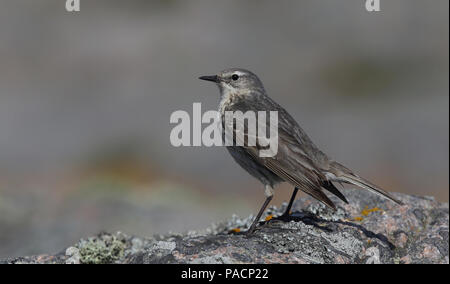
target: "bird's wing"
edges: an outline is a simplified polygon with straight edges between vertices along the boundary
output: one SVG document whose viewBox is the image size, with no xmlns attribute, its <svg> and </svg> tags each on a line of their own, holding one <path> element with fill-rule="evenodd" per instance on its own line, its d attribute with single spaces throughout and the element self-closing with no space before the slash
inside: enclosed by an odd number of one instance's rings
<svg viewBox="0 0 450 284">
<path fill-rule="evenodd" d="M 262 146 L 259 142 L 260 137 L 256 137 L 257 142 L 255 146 L 251 146 L 247 143 L 252 137 L 253 133 L 249 133 L 247 128 L 240 130 L 236 128 L 236 122 L 223 119 L 222 121 L 224 128 L 230 130 L 228 134 L 233 134 L 233 140 L 236 145 L 240 145 L 259 162 L 281 178 L 330 207 L 334 209 L 336 208 L 332 201 L 324 194 L 321 188 L 326 178 L 320 169 L 308 156 L 307 151 L 297 137 L 295 128 L 299 126 L 295 123 L 293 126 L 291 121 L 287 120 L 285 110 L 276 108 L 277 107 L 267 109 L 267 104 L 261 105 L 257 103 L 250 105 L 246 102 L 241 103 L 237 102 L 227 110 L 235 111 L 239 110 L 243 112 L 250 110 L 257 112 L 259 110 L 268 110 L 272 109 L 278 112 L 278 125 L 277 129 L 278 135 L 278 148 L 276 154 L 272 157 L 260 157 L 260 150 L 267 150 L 268 146 Z M 269 129 L 275 127 L 269 120 L 266 120 L 266 128 Z M 294 129 L 287 129 L 290 124 Z"/>
<path fill-rule="evenodd" d="M 294 185 L 329 206 L 335 208 L 333 204 L 322 191 L 324 188 L 345 202 L 348 202 L 343 195 L 333 186 L 332 182 L 342 182 L 352 184 L 371 191 L 400 204 L 403 203 L 389 193 L 359 176 L 355 174 L 350 170 L 342 165 L 330 159 L 314 145 L 307 135 L 292 117 L 280 106 L 269 97 L 264 95 L 256 95 L 251 101 L 245 100 L 238 101 L 231 106 L 231 110 L 240 110 L 244 112 L 247 110 L 259 111 L 257 110 L 277 111 L 278 115 L 278 152 L 273 158 L 262 158 L 258 156 L 258 150 L 262 147 L 245 147 L 246 151 L 252 155 L 269 169 L 280 177 Z M 266 125 L 270 128 L 270 123 Z"/>
<path fill-rule="evenodd" d="M 321 188 L 322 184 L 321 180 L 324 178 L 318 170 L 305 165 L 304 162 L 308 160 L 300 155 L 285 155 L 290 152 L 286 147 L 280 147 L 277 154 L 274 158 L 264 157 L 266 158 L 255 157 L 270 170 L 286 181 L 297 187 L 301 190 L 322 202 L 326 205 L 336 210 L 336 208 L 332 201 L 322 192 Z M 248 147 L 245 149 L 253 155 L 257 155 L 252 147 Z M 283 143 L 281 140 L 279 143 Z"/>
</svg>

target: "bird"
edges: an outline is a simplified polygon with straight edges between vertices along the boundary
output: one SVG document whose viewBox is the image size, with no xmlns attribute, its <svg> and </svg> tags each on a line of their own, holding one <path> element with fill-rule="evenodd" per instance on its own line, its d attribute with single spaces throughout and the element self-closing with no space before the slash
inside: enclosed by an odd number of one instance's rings
<svg viewBox="0 0 450 284">
<path fill-rule="evenodd" d="M 340 163 L 330 158 L 316 146 L 292 116 L 268 95 L 260 79 L 251 71 L 240 68 L 230 68 L 222 71 L 215 75 L 202 76 L 198 79 L 214 82 L 218 86 L 220 94 L 219 111 L 223 127 L 225 112 L 274 111 L 278 112 L 278 151 L 273 157 L 262 157 L 256 155 L 259 145 L 234 145 L 226 147 L 232 157 L 240 166 L 264 185 L 266 198 L 256 217 L 247 231 L 247 235 L 253 234 L 261 217 L 274 195 L 276 185 L 283 182 L 289 182 L 294 188 L 293 192 L 287 207 L 282 217 L 288 217 L 293 203 L 299 190 L 311 196 L 331 209 L 336 210 L 336 206 L 323 191 L 327 191 L 336 196 L 344 202 L 349 203 L 344 195 L 336 188 L 335 183 L 341 184 L 346 183 L 368 190 L 401 205 L 403 204 L 392 195 L 354 172 Z"/>
</svg>

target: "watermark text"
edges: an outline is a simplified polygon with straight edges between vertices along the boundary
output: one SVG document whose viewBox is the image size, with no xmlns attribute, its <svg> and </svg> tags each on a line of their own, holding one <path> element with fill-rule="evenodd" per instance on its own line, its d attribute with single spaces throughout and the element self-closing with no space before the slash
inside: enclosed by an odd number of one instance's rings
<svg viewBox="0 0 450 284">
<path fill-rule="evenodd" d="M 170 134 L 170 142 L 174 147 L 187 146 L 204 146 L 208 147 L 217 146 L 233 146 L 254 147 L 251 149 L 257 149 L 257 154 L 261 157 L 274 157 L 278 151 L 278 111 L 248 111 L 244 113 L 241 111 L 226 111 L 222 116 L 221 112 L 209 110 L 202 115 L 201 103 L 193 103 L 192 122 L 190 114 L 186 111 L 180 110 L 174 111 L 170 117 L 170 123 L 175 125 Z M 206 123 L 206 127 L 201 127 Z"/>
</svg>

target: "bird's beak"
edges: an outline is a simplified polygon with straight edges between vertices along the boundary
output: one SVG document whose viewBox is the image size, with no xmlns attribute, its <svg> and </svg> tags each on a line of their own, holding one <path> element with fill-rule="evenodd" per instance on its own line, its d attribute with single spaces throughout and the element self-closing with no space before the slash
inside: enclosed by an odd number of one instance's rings
<svg viewBox="0 0 450 284">
<path fill-rule="evenodd" d="M 219 77 L 216 75 L 212 75 L 214 76 L 202 76 L 198 78 L 202 80 L 211 81 L 217 83 L 219 83 Z"/>
</svg>

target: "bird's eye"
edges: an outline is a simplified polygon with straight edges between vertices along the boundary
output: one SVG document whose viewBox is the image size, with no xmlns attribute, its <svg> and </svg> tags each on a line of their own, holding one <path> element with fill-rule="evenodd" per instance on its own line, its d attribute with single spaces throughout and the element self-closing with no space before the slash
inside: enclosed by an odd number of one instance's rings
<svg viewBox="0 0 450 284">
<path fill-rule="evenodd" d="M 239 76 L 237 74 L 233 74 L 231 78 L 232 78 L 233 81 L 235 81 L 239 79 Z"/>
</svg>

